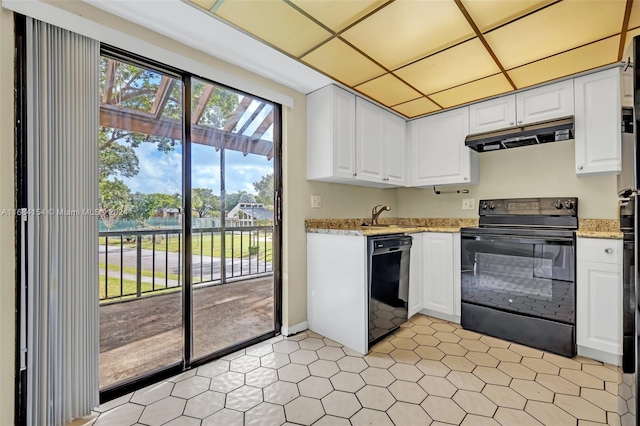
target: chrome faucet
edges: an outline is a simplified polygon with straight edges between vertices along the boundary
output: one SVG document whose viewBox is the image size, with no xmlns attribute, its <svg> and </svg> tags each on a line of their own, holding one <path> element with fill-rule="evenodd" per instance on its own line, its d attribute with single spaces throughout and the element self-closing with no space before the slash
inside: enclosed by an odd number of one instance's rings
<svg viewBox="0 0 640 426">
<path fill-rule="evenodd" d="M 377 225 L 378 223 L 378 218 L 380 214 L 384 211 L 389 211 L 390 207 L 387 205 L 376 205 L 372 210 L 372 214 L 371 225 Z M 377 209 L 380 207 L 379 211 Z"/>
</svg>

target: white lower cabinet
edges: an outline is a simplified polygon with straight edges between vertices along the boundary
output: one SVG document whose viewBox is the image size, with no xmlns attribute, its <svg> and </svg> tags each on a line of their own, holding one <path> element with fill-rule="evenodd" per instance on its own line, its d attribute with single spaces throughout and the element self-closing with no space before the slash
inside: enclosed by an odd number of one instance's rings
<svg viewBox="0 0 640 426">
<path fill-rule="evenodd" d="M 368 353 L 368 301 L 367 278 L 367 236 L 338 235 L 307 233 L 307 316 L 309 329 L 363 354 Z"/>
<path fill-rule="evenodd" d="M 421 234 L 414 234 L 414 243 L 412 250 L 410 279 L 409 312 L 410 316 L 417 312 L 459 323 L 460 315 L 460 276 L 459 272 L 460 242 L 460 234 L 454 233 L 439 233 L 428 232 Z"/>
<path fill-rule="evenodd" d="M 619 365 L 622 350 L 622 240 L 601 239 L 577 238 L 576 314 L 576 335 L 579 354 L 601 361 Z"/>
</svg>

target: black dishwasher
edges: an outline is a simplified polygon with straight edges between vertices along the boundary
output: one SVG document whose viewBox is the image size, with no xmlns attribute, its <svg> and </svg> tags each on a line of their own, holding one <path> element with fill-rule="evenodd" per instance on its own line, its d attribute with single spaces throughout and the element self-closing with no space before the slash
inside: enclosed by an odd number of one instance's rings
<svg viewBox="0 0 640 426">
<path fill-rule="evenodd" d="M 400 234 L 368 237 L 368 272 L 369 318 L 368 325 L 369 329 L 368 338 L 370 347 L 408 320 L 409 268 L 411 243 L 413 237 Z"/>
</svg>

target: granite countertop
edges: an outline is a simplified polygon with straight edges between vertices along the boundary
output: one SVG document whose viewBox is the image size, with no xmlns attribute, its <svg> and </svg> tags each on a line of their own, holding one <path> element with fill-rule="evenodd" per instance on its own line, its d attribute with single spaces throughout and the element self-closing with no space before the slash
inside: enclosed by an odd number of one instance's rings
<svg viewBox="0 0 640 426">
<path fill-rule="evenodd" d="M 457 233 L 462 227 L 477 226 L 477 219 L 458 219 L 440 218 L 436 219 L 422 218 L 399 219 L 395 218 L 380 219 L 379 224 L 391 225 L 387 227 L 378 227 L 362 226 L 363 223 L 369 223 L 370 219 L 356 218 L 358 219 L 310 219 L 305 221 L 305 225 L 307 233 L 316 233 L 340 235 L 369 236 L 426 232 Z"/>
<path fill-rule="evenodd" d="M 472 227 L 478 225 L 478 219 L 442 218 L 388 218 L 380 219 L 379 223 L 392 226 L 384 227 L 376 227 L 362 226 L 363 223 L 370 223 L 370 218 L 355 218 L 353 219 L 311 219 L 305 220 L 306 233 L 316 233 L 342 235 L 369 236 L 397 234 L 427 232 L 458 233 L 462 227 Z M 584 238 L 622 239 L 623 235 L 619 230 L 619 221 L 615 219 L 581 219 L 576 236 Z"/>
<path fill-rule="evenodd" d="M 586 238 L 617 239 L 622 239 L 623 235 L 619 228 L 619 221 L 616 219 L 581 219 L 579 222 L 579 228 L 576 234 L 577 237 Z"/>
</svg>

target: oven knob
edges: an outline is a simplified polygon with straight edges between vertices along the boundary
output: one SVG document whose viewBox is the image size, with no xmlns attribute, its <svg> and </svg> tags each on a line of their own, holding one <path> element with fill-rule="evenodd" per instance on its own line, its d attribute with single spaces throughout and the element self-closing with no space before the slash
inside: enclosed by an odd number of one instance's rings
<svg viewBox="0 0 640 426">
<path fill-rule="evenodd" d="M 554 207 L 559 210 L 563 208 L 563 204 L 559 201 L 554 203 Z"/>
<path fill-rule="evenodd" d="M 483 209 L 487 209 L 488 206 L 486 202 L 482 204 L 481 207 Z"/>
<path fill-rule="evenodd" d="M 575 206 L 573 202 L 571 201 L 565 201 L 564 206 L 565 204 L 566 209 L 570 209 L 569 210 L 574 208 Z"/>
<path fill-rule="evenodd" d="M 490 210 L 493 210 L 495 208 L 495 204 L 492 202 L 491 202 L 488 207 L 489 207 Z"/>
</svg>

